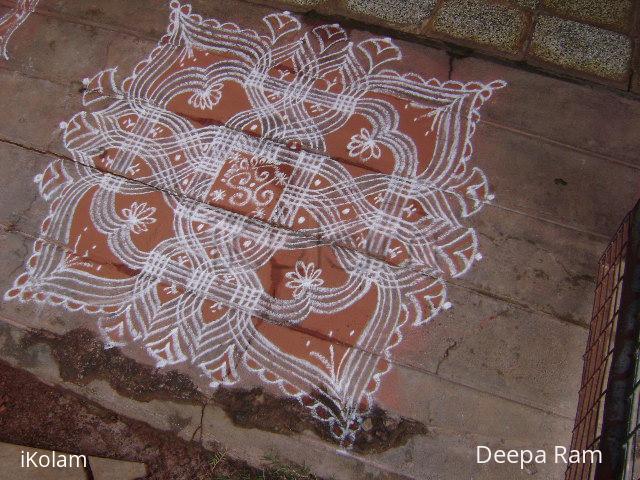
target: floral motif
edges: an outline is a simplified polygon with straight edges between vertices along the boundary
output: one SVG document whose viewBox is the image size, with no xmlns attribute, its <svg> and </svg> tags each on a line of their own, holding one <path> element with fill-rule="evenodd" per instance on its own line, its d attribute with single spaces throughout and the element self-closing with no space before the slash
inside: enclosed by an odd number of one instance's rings
<svg viewBox="0 0 640 480">
<path fill-rule="evenodd" d="M 156 208 L 148 206 L 146 202 L 141 203 L 133 202 L 129 208 L 123 208 L 121 212 L 127 225 L 133 234 L 137 234 L 148 231 L 148 225 L 152 224 L 156 222 L 154 215 Z"/>
<path fill-rule="evenodd" d="M 364 162 L 366 162 L 372 158 L 377 159 L 381 158 L 381 150 L 378 143 L 370 132 L 366 129 L 362 128 L 359 133 L 353 135 L 347 147 L 349 152 L 350 157 L 358 157 Z"/>
<path fill-rule="evenodd" d="M 306 264 L 301 261 L 297 261 L 295 265 L 295 270 L 285 274 L 285 278 L 290 280 L 284 285 L 288 288 L 293 289 L 293 294 L 294 298 L 297 298 L 309 291 L 320 287 L 324 284 L 324 280 L 320 277 L 322 273 L 322 269 L 316 269 L 313 262 Z"/>
<path fill-rule="evenodd" d="M 222 93 L 223 83 L 217 83 L 208 85 L 201 89 L 194 91 L 187 103 L 195 108 L 203 110 L 212 109 L 216 105 L 217 105 L 222 97 Z"/>
<path fill-rule="evenodd" d="M 224 190 L 220 189 L 215 189 L 217 190 L 212 191 L 210 195 L 210 198 L 214 201 L 222 201 L 226 197 L 226 193 Z"/>
<path fill-rule="evenodd" d="M 278 169 L 275 173 L 276 183 L 279 185 L 284 186 L 286 183 L 288 178 L 286 173 Z"/>
</svg>

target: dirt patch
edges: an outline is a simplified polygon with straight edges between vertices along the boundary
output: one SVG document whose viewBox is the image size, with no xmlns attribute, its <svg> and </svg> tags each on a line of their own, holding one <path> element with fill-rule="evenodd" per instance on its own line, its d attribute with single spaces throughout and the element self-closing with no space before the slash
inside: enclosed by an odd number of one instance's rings
<svg viewBox="0 0 640 480">
<path fill-rule="evenodd" d="M 246 463 L 228 457 L 218 451 L 205 449 L 198 443 L 185 441 L 170 433 L 157 430 L 144 423 L 117 415 L 83 398 L 62 389 L 45 385 L 30 374 L 0 361 L 0 391 L 4 392 L 0 400 L 0 441 L 71 453 L 114 458 L 145 463 L 147 467 L 147 479 L 167 480 L 222 479 L 269 479 L 274 480 L 284 478 L 271 468 L 260 470 L 249 467 Z M 298 479 L 316 479 L 312 475 Z M 293 470 L 299 467 L 288 466 Z"/>
<path fill-rule="evenodd" d="M 254 428 L 281 434 L 299 433 L 310 429 L 326 441 L 335 442 L 326 424 L 312 417 L 306 408 L 294 399 L 273 396 L 259 388 L 248 390 L 221 387 L 209 397 L 200 392 L 190 378 L 180 372 L 159 370 L 147 365 L 142 365 L 122 354 L 118 348 L 106 349 L 100 339 L 93 333 L 84 329 L 78 329 L 59 336 L 46 331 L 34 331 L 28 334 L 22 342 L 24 348 L 42 343 L 49 347 L 58 364 L 61 376 L 65 381 L 82 385 L 98 379 L 106 381 L 121 395 L 140 401 L 149 401 L 153 399 L 164 399 L 202 405 L 208 403 L 213 403 L 223 409 L 235 425 L 245 428 Z M 390 415 L 378 408 L 374 408 L 364 420 L 363 428 L 356 437 L 353 448 L 356 452 L 363 453 L 379 452 L 405 444 L 412 435 L 427 434 L 427 428 L 421 423 Z"/>
<path fill-rule="evenodd" d="M 161 371 L 149 366 L 139 364 L 132 359 L 125 356 L 116 348 L 107 349 L 95 334 L 85 329 L 77 329 L 62 335 L 56 335 L 44 330 L 30 331 L 21 342 L 23 347 L 27 348 L 33 345 L 47 344 L 59 366 L 61 377 L 66 381 L 83 385 L 97 379 L 107 380 L 118 393 L 140 401 L 149 401 L 153 399 L 166 399 L 201 404 L 207 402 L 207 397 L 201 393 L 188 377 L 175 371 Z"/>
</svg>

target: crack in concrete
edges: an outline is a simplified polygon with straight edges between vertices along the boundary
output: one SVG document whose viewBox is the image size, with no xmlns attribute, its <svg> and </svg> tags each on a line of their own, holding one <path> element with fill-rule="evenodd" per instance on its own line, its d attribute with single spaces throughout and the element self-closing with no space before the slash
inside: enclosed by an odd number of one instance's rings
<svg viewBox="0 0 640 480">
<path fill-rule="evenodd" d="M 199 438 L 199 442 L 202 446 L 203 444 L 203 426 L 204 414 L 207 404 L 208 406 L 208 401 L 205 401 L 202 405 L 200 418 L 200 422 L 192 434 L 191 439 L 193 442 L 195 437 L 198 432 L 200 433 Z"/>
<path fill-rule="evenodd" d="M 450 352 L 459 346 L 457 341 L 453 341 L 445 350 L 444 354 L 443 355 L 438 361 L 437 366 L 436 364 L 435 374 L 437 375 L 442 364 L 449 356 Z"/>
<path fill-rule="evenodd" d="M 594 275 L 578 274 L 570 271 L 556 256 L 553 252 L 547 250 L 541 249 L 547 253 L 561 268 L 565 273 L 567 275 L 567 279 L 571 285 L 576 286 L 583 283 L 591 283 L 595 289 L 596 279 Z"/>
</svg>

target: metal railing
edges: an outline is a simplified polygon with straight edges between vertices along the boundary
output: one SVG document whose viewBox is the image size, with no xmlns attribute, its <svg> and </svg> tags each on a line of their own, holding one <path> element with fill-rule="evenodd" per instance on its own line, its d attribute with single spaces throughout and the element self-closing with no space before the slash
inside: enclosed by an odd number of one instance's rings
<svg viewBox="0 0 640 480">
<path fill-rule="evenodd" d="M 627 215 L 599 261 L 593 311 L 584 361 L 581 385 L 571 445 L 571 450 L 601 450 L 602 462 L 597 464 L 585 463 L 569 464 L 565 474 L 565 480 L 640 480 L 640 454 L 636 448 L 640 439 L 640 418 L 638 414 L 640 395 L 640 366 L 638 350 L 640 300 L 640 208 L 637 206 Z"/>
</svg>

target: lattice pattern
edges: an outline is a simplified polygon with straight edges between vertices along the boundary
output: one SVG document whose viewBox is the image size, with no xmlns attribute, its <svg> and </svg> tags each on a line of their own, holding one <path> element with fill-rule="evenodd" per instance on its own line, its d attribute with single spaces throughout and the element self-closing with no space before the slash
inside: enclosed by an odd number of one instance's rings
<svg viewBox="0 0 640 480">
<path fill-rule="evenodd" d="M 491 198 L 484 173 L 468 166 L 478 109 L 503 82 L 461 84 L 399 74 L 385 67 L 401 59 L 401 52 L 390 39 L 370 39 L 354 45 L 338 25 L 324 25 L 308 31 L 289 13 L 265 16 L 265 34 L 192 14 L 190 8 L 173 1 L 169 30 L 149 56 L 122 82 L 113 68 L 85 81 L 84 104 L 92 109 L 63 124 L 65 145 L 77 163 L 55 161 L 36 180 L 51 208 L 27 268 L 4 297 L 58 304 L 99 315 L 99 328 L 110 344 L 141 348 L 160 366 L 182 366 L 206 377 L 211 386 L 234 383 L 251 371 L 307 405 L 343 445 L 351 444 L 389 363 L 390 350 L 402 339 L 402 325 L 421 325 L 448 306 L 443 278 L 463 274 L 479 256 L 475 232 L 461 223 Z"/>
</svg>

